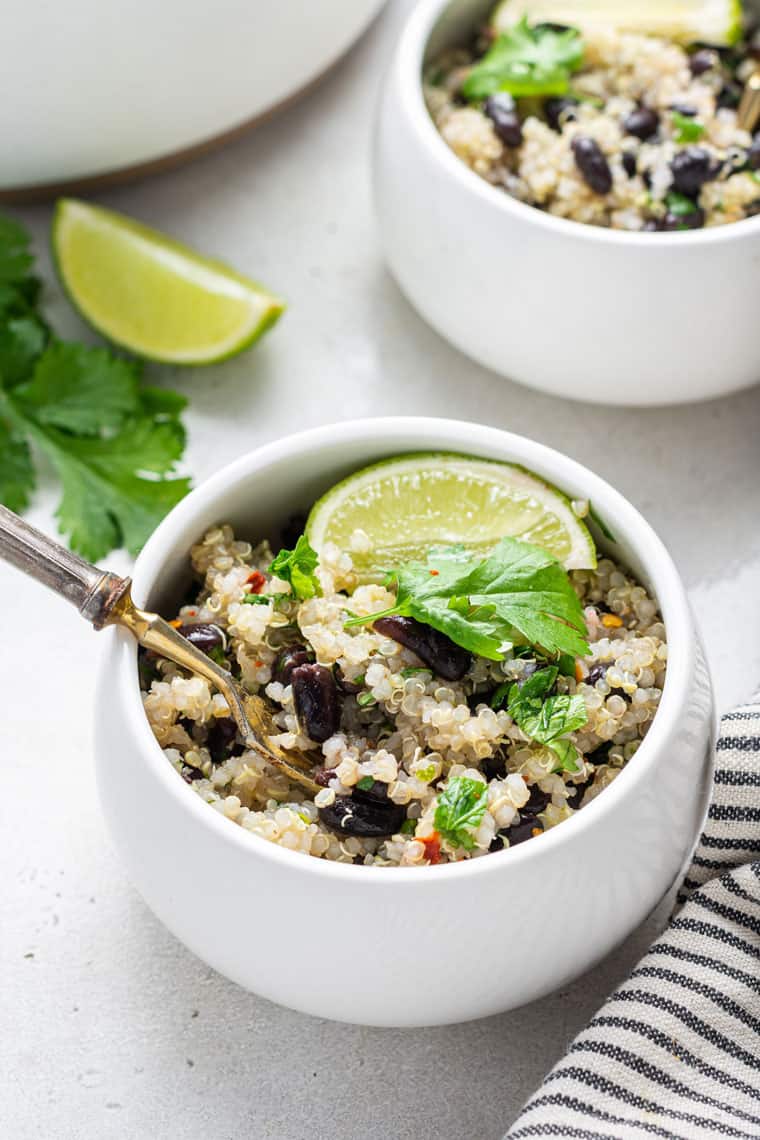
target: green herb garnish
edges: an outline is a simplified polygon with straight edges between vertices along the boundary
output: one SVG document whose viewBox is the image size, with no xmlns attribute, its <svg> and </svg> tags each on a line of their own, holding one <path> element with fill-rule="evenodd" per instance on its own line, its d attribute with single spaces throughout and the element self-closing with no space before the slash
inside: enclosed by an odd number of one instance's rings
<svg viewBox="0 0 760 1140">
<path fill-rule="evenodd" d="M 435 764 L 430 764 L 422 768 L 418 769 L 414 774 L 416 778 L 425 783 L 427 783 L 435 777 L 437 769 Z"/>
<path fill-rule="evenodd" d="M 473 67 L 462 86 L 462 93 L 470 100 L 479 101 L 498 91 L 508 92 L 514 96 L 545 96 L 565 94 L 569 90 L 571 74 L 579 69 L 583 60 L 583 42 L 580 33 L 574 28 L 559 30 L 547 25 L 530 26 L 524 17 L 520 22 L 497 38 L 479 63 Z"/>
<path fill-rule="evenodd" d="M 558 771 L 578 771 L 578 751 L 572 743 L 564 737 L 587 723 L 588 717 L 584 700 L 580 695 L 560 694 L 548 695 L 556 682 L 558 670 L 554 665 L 537 671 L 521 684 L 514 683 L 509 690 L 506 710 L 523 732 L 531 739 L 550 748 L 558 758 Z"/>
<path fill-rule="evenodd" d="M 666 206 L 669 212 L 677 217 L 685 217 L 694 214 L 698 208 L 694 201 L 686 196 L 676 191 L 671 191 L 666 194 L 665 201 Z"/>
<path fill-rule="evenodd" d="M 485 813 L 487 804 L 487 786 L 484 782 L 467 777 L 453 777 L 448 780 L 443 790 L 439 795 L 434 817 L 435 828 L 454 846 L 472 850 L 475 845 L 472 833 L 480 824 Z"/>
<path fill-rule="evenodd" d="M 93 561 L 122 545 L 135 555 L 162 518 L 189 490 L 188 478 L 168 478 L 182 454 L 186 437 L 179 416 L 187 401 L 177 393 L 140 385 L 141 365 L 102 349 L 57 339 L 39 309 L 39 283 L 34 274 L 28 234 L 18 223 L 0 216 L 0 500 L 16 512 L 27 508 L 37 481 L 29 444 L 34 444 L 51 463 L 61 481 L 63 495 L 57 513 L 61 531 L 69 537 L 71 548 Z"/>
<path fill-rule="evenodd" d="M 402 824 L 400 830 L 401 833 L 407 835 L 412 835 L 416 832 L 417 820 L 406 818 Z"/>
<path fill-rule="evenodd" d="M 582 607 L 566 572 L 552 556 L 539 547 L 510 538 L 503 538 L 493 552 L 483 560 L 458 547 L 431 553 L 426 564 L 408 563 L 390 574 L 387 582 L 396 586 L 397 604 L 382 613 L 348 620 L 346 626 L 362 624 L 390 614 L 408 615 L 442 632 L 460 646 L 488 659 L 501 660 L 505 649 L 516 640 L 526 640 L 550 657 L 562 653 L 584 656 L 589 653 Z"/>
<path fill-rule="evenodd" d="M 407 679 L 420 673 L 430 673 L 433 671 L 429 668 L 423 667 L 407 667 L 401 670 L 401 676 L 406 679 Z"/>
<path fill-rule="evenodd" d="M 359 707 L 364 708 L 370 707 L 377 704 L 376 698 L 374 696 L 371 692 L 363 692 L 358 695 L 356 699 Z"/>
<path fill-rule="evenodd" d="M 671 120 L 675 135 L 675 140 L 680 143 L 692 143 L 697 141 L 703 137 L 706 129 L 704 125 L 697 119 L 684 115 L 677 111 L 671 111 Z"/>
<path fill-rule="evenodd" d="M 251 605 L 264 605 L 274 601 L 274 598 L 282 595 L 269 595 L 248 593 L 243 596 L 243 603 Z"/>
<path fill-rule="evenodd" d="M 375 781 L 371 776 L 362 777 L 355 786 L 361 790 L 366 791 L 370 790 L 373 786 Z"/>
<path fill-rule="evenodd" d="M 271 574 L 289 583 L 295 596 L 300 599 L 309 599 L 322 594 L 321 586 L 315 572 L 318 562 L 318 556 L 304 535 L 300 535 L 293 551 L 283 549 L 276 555 L 269 568 Z"/>
</svg>

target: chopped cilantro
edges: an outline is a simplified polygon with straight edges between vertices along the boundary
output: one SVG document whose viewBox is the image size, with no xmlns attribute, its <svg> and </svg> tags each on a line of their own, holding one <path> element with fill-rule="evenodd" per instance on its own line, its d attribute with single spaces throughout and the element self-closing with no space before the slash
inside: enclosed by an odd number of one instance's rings
<svg viewBox="0 0 760 1140">
<path fill-rule="evenodd" d="M 407 679 L 420 673 L 431 673 L 431 669 L 426 667 L 408 667 L 401 670 L 401 676 L 406 679 Z"/>
<path fill-rule="evenodd" d="M 270 573 L 290 584 L 294 595 L 301 600 L 320 596 L 322 592 L 320 584 L 315 572 L 318 562 L 318 556 L 304 535 L 300 535 L 293 550 L 281 549 L 270 565 Z"/>
<path fill-rule="evenodd" d="M 584 699 L 578 694 L 549 694 L 556 681 L 558 673 L 557 667 L 551 666 L 537 671 L 521 685 L 515 683 L 509 689 L 507 711 L 523 732 L 531 739 L 550 748 L 558 758 L 558 771 L 578 771 L 578 753 L 571 741 L 565 739 L 567 735 L 586 724 L 588 717 Z"/>
<path fill-rule="evenodd" d="M 472 832 L 479 826 L 486 811 L 488 792 L 485 782 L 468 777 L 453 777 L 448 780 L 443 790 L 439 795 L 434 817 L 435 828 L 453 845 L 471 851 L 475 845 Z"/>
<path fill-rule="evenodd" d="M 701 139 L 705 132 L 706 128 L 699 120 L 685 115 L 677 111 L 671 111 L 671 120 L 674 131 L 675 140 L 680 143 L 692 143 Z"/>
<path fill-rule="evenodd" d="M 243 596 L 243 603 L 251 605 L 262 605 L 271 603 L 277 595 L 269 595 L 248 593 Z"/>
<path fill-rule="evenodd" d="M 363 692 L 358 695 L 356 699 L 358 705 L 362 708 L 371 707 L 377 703 L 376 699 L 371 692 Z"/>
<path fill-rule="evenodd" d="M 389 575 L 389 585 L 396 584 L 396 604 L 383 613 L 351 618 L 345 625 L 354 626 L 391 614 L 410 616 L 437 629 L 463 648 L 492 660 L 501 660 L 506 649 L 517 640 L 527 641 L 550 657 L 563 653 L 584 657 L 589 652 L 582 606 L 566 572 L 552 556 L 538 546 L 504 537 L 491 554 L 483 560 L 458 547 L 431 553 L 426 564 L 407 563 Z"/>
<path fill-rule="evenodd" d="M 668 211 L 676 217 L 685 217 L 695 213 L 698 207 L 693 200 L 675 190 L 667 193 L 665 201 Z"/>
<path fill-rule="evenodd" d="M 186 437 L 179 416 L 187 402 L 179 394 L 140 385 L 141 365 L 102 349 L 59 340 L 53 335 L 39 309 L 39 283 L 34 274 L 28 233 L 16 222 L 0 216 L 0 500 L 16 512 L 27 508 L 36 483 L 30 443 L 48 459 L 61 481 L 62 497 L 57 513 L 61 531 L 69 537 L 71 547 L 94 562 L 122 544 L 135 555 L 163 517 L 189 490 L 189 479 L 170 477 L 183 452 Z"/>
<path fill-rule="evenodd" d="M 405 835 L 412 835 L 416 832 L 417 820 L 408 818 L 401 824 L 400 832 Z"/>
<path fill-rule="evenodd" d="M 415 773 L 416 778 L 425 783 L 427 783 L 433 779 L 436 775 L 437 769 L 435 764 L 430 764 L 422 768 L 417 769 Z"/>
<path fill-rule="evenodd" d="M 370 776 L 363 777 L 357 782 L 356 787 L 364 791 L 370 790 L 373 787 L 375 780 Z"/>
<path fill-rule="evenodd" d="M 566 94 L 569 88 L 571 74 L 579 69 L 583 60 L 583 43 L 580 33 L 574 28 L 558 29 L 546 24 L 533 27 L 524 19 L 497 38 L 480 61 L 472 69 L 462 85 L 462 93 L 470 100 L 479 101 L 499 91 L 508 92 L 514 96 L 545 96 Z"/>
</svg>

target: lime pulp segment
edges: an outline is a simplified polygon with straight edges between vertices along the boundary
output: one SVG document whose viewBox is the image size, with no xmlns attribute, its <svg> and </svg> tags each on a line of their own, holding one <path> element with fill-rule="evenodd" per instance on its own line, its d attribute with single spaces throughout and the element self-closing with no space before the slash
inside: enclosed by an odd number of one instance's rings
<svg viewBox="0 0 760 1140">
<path fill-rule="evenodd" d="M 283 310 L 283 303 L 260 286 L 220 262 L 202 256 L 162 234 L 120 214 L 73 199 L 64 199 L 57 205 L 53 226 L 53 249 L 59 274 L 70 297 L 85 319 L 110 340 L 146 358 L 180 364 L 203 364 L 223 359 L 244 350 L 275 322 Z"/>
<path fill-rule="evenodd" d="M 620 0 L 504 0 L 496 8 L 492 20 L 494 28 L 501 33 L 525 16 L 530 23 L 557 23 L 585 30 L 599 27 L 661 37 L 685 44 L 698 42 L 719 46 L 729 46 L 740 38 L 742 26 L 742 0 L 637 0 L 627 3 Z"/>
<path fill-rule="evenodd" d="M 595 544 L 585 524 L 575 515 L 570 502 L 560 491 L 519 466 L 445 453 L 421 453 L 387 460 L 355 473 L 331 489 L 314 507 L 307 522 L 306 535 L 318 553 L 329 541 L 350 553 L 359 578 L 371 579 L 407 561 L 424 560 L 431 548 L 463 544 L 467 549 L 486 556 L 505 535 L 536 544 L 553 554 L 567 569 L 596 566 Z"/>
</svg>

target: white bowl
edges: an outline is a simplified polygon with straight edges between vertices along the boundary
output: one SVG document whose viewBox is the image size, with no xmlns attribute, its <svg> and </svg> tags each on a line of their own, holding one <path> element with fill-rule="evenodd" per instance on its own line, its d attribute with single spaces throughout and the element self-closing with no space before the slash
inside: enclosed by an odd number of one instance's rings
<svg viewBox="0 0 760 1140">
<path fill-rule="evenodd" d="M 322 0 L 316 9 L 297 0 L 196 0 L 108 0 L 96 6 L 89 0 L 69 0 L 57 6 L 0 0 L 7 49 L 0 75 L 0 137 L 3 141 L 0 192 L 78 181 L 143 166 L 201 146 L 256 119 L 310 83 L 338 59 L 379 10 L 383 0 Z"/>
<path fill-rule="evenodd" d="M 519 202 L 474 174 L 448 147 L 438 133 L 424 105 L 421 83 L 422 63 L 450 45 L 461 44 L 493 6 L 493 0 L 421 0 L 409 18 L 387 78 L 377 120 L 374 151 L 374 179 L 376 210 L 387 261 L 398 283 L 417 310 L 442 335 L 480 363 L 526 385 L 571 398 L 613 404 L 642 405 L 701 400 L 751 385 L 760 379 L 760 343 L 756 331 L 756 296 L 760 273 L 760 217 L 697 232 L 656 234 L 619 232 L 561 219 Z"/>
<path fill-rule="evenodd" d="M 591 966 L 631 932 L 679 875 L 703 816 L 710 770 L 712 707 L 710 686 L 683 587 L 665 547 L 634 508 L 606 483 L 575 462 L 531 441 L 487 427 L 437 419 L 389 418 L 338 424 L 291 436 L 250 453 L 209 480 L 178 505 L 151 537 L 134 570 L 134 595 L 139 602 L 160 608 L 188 584 L 188 548 L 211 525 L 227 519 L 245 536 L 277 535 L 284 518 L 308 505 L 337 479 L 372 460 L 423 448 L 453 450 L 523 464 L 578 497 L 588 497 L 618 538 L 613 551 L 653 590 L 660 603 L 669 636 L 669 665 L 661 705 L 638 754 L 609 788 L 569 821 L 522 846 L 471 861 L 425 868 L 385 869 L 336 864 L 284 850 L 234 825 L 204 803 L 169 764 L 151 733 L 139 697 L 135 643 L 121 631 L 110 630 L 99 683 L 96 748 L 99 791 L 108 825 L 136 886 L 155 913 L 193 952 L 227 977 L 279 1003 L 322 1017 L 375 1025 L 427 1025 L 460 1021 L 502 1011 L 547 993 Z"/>
</svg>

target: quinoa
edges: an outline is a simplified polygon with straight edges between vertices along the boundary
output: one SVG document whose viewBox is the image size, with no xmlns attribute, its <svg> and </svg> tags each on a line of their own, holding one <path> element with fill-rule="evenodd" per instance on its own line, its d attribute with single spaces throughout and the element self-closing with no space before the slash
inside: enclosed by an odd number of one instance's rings
<svg viewBox="0 0 760 1140">
<path fill-rule="evenodd" d="M 583 34 L 583 65 L 573 76 L 567 98 L 517 98 L 514 113 L 520 125 L 499 123 L 499 108 L 490 98 L 467 103 L 461 86 L 489 46 L 489 36 L 478 37 L 471 48 L 451 50 L 432 63 L 425 73 L 425 96 L 432 119 L 445 142 L 477 175 L 515 198 L 558 217 L 621 230 L 671 231 L 723 225 L 755 215 L 760 209 L 760 142 L 738 127 L 736 110 L 743 84 L 755 68 L 756 44 L 748 42 L 720 51 L 703 47 L 690 51 L 665 39 L 596 28 Z M 584 165 L 582 148 L 591 149 L 604 175 L 599 183 Z"/>
<path fill-rule="evenodd" d="M 224 699 L 199 677 L 189 676 L 171 662 L 143 654 L 140 665 L 145 713 L 168 761 L 207 804 L 239 827 L 290 850 L 339 862 L 381 866 L 417 866 L 476 857 L 522 842 L 563 822 L 605 790 L 635 754 L 656 713 L 665 677 L 667 653 L 665 631 L 656 603 L 632 577 L 607 557 L 594 570 L 573 570 L 569 576 L 583 606 L 591 653 L 575 662 L 575 676 L 557 676 L 557 692 L 582 696 L 588 719 L 571 737 L 580 757 L 575 771 L 557 771 L 555 753 L 527 737 L 504 708 L 490 707 L 495 690 L 506 682 L 523 682 L 540 664 L 530 652 L 508 651 L 499 662 L 474 656 L 460 681 L 442 681 L 413 652 L 368 625 L 345 629 L 346 614 L 371 615 L 391 606 L 395 597 L 384 585 L 358 584 L 349 553 L 327 545 L 316 570 L 323 594 L 299 602 L 269 570 L 272 556 L 268 545 L 237 541 L 229 525 L 212 528 L 190 552 L 198 594 L 176 614 L 181 630 L 192 639 L 194 630 L 232 671 L 244 689 L 264 697 L 273 711 L 274 741 L 286 749 L 308 753 L 323 786 L 313 799 L 257 753 L 243 747 Z M 339 723 L 320 744 L 306 736 L 296 714 L 293 683 L 283 673 L 284 650 L 296 647 L 341 680 Z M 436 831 L 435 816 L 442 788 L 458 776 L 484 784 L 487 805 L 467 847 L 452 843 Z M 323 823 L 324 810 L 367 787 L 404 821 L 391 835 L 378 838 L 340 834 Z M 253 589 L 260 602 L 248 604 Z"/>
</svg>

